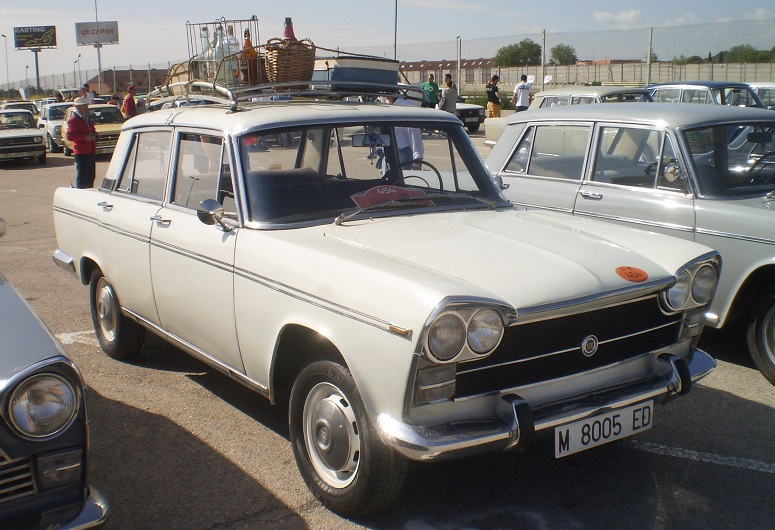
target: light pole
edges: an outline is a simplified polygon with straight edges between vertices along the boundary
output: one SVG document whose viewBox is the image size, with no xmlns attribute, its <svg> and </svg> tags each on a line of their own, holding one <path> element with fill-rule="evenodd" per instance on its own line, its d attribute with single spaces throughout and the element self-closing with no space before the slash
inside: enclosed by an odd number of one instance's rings
<svg viewBox="0 0 775 530">
<path fill-rule="evenodd" d="M 28 71 L 29 65 L 25 65 L 25 88 L 29 85 L 28 76 Z"/>
<path fill-rule="evenodd" d="M 6 88 L 10 89 L 9 69 L 8 62 L 8 57 L 7 36 L 4 34 L 0 34 L 3 37 L 5 46 L 5 54 L 6 76 Z"/>
<path fill-rule="evenodd" d="M 78 67 L 78 83 L 76 87 L 80 87 L 82 84 L 82 80 L 80 64 L 80 59 L 81 55 L 80 52 L 77 56 L 76 60 Z"/>
<path fill-rule="evenodd" d="M 393 48 L 394 54 L 394 60 L 398 59 L 397 58 L 397 20 L 398 4 L 398 0 L 395 0 L 394 23 L 394 44 Z"/>
</svg>

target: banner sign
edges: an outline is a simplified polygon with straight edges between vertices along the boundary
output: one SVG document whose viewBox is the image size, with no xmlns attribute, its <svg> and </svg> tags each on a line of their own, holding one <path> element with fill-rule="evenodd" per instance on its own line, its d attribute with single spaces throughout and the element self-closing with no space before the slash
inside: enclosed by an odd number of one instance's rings
<svg viewBox="0 0 775 530">
<path fill-rule="evenodd" d="M 100 21 L 98 22 L 81 22 L 75 24 L 76 44 L 80 46 L 87 45 L 93 45 L 97 43 L 102 44 L 119 44 L 118 25 L 118 21 Z"/>
<path fill-rule="evenodd" d="M 28 26 L 26 27 L 14 27 L 14 36 L 15 48 L 20 49 L 47 48 L 57 48 L 56 35 L 56 26 Z"/>
</svg>

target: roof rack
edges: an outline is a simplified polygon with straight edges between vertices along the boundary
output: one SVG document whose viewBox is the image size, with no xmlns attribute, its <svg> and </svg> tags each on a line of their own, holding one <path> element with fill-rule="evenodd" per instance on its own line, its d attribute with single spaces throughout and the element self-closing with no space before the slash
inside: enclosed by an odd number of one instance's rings
<svg viewBox="0 0 775 530">
<path fill-rule="evenodd" d="M 425 97 L 424 91 L 418 87 L 400 84 L 387 84 L 357 81 L 305 81 L 302 88 L 299 81 L 295 81 L 230 88 L 210 82 L 192 80 L 168 84 L 157 88 L 148 95 L 148 97 L 159 97 L 166 101 L 174 101 L 183 98 L 187 101 L 193 98 L 228 104 L 231 111 L 238 112 L 240 102 L 253 102 L 254 98 L 332 100 L 342 100 L 348 97 L 376 97 L 380 96 L 404 99 L 422 103 Z"/>
</svg>

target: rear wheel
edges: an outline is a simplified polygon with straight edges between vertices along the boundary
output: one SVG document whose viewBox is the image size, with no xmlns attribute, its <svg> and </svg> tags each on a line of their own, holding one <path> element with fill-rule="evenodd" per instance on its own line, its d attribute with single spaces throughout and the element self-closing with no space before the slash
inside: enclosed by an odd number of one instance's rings
<svg viewBox="0 0 775 530">
<path fill-rule="evenodd" d="M 328 361 L 318 361 L 307 366 L 299 375 L 292 389 L 289 408 L 290 437 L 297 465 L 305 482 L 312 493 L 324 506 L 337 513 L 348 516 L 362 515 L 384 509 L 393 502 L 401 490 L 407 472 L 407 462 L 383 443 L 368 418 L 359 393 L 349 371 L 338 364 Z"/>
<path fill-rule="evenodd" d="M 93 325 L 99 343 L 104 352 L 110 357 L 116 359 L 125 359 L 139 354 L 144 342 L 146 333 L 144 328 L 122 314 L 120 304 L 111 284 L 107 280 L 100 269 L 93 271 L 90 282 L 90 301 Z"/>
<path fill-rule="evenodd" d="M 771 293 L 761 299 L 759 303 L 752 312 L 747 325 L 747 340 L 749 351 L 756 365 L 764 376 L 775 386 L 775 293 Z"/>
</svg>

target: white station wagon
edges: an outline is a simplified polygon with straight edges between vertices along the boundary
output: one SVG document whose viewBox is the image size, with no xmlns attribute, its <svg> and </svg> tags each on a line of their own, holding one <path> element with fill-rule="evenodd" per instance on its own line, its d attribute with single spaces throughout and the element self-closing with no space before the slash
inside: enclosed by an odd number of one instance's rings
<svg viewBox="0 0 775 530">
<path fill-rule="evenodd" d="M 710 308 L 709 324 L 723 329 L 742 324 L 750 354 L 765 377 L 775 385 L 775 198 L 775 114 L 771 110 L 723 106 L 658 103 L 547 109 L 515 115 L 487 159 L 487 164 L 504 185 L 506 196 L 517 204 L 567 213 L 580 218 L 599 219 L 673 235 L 719 249 L 724 263 L 718 292 Z"/>
<path fill-rule="evenodd" d="M 53 201 L 58 246 L 54 260 L 88 286 L 96 336 L 107 355 L 120 359 L 139 353 L 148 329 L 288 410 L 291 440 L 298 467 L 312 493 L 328 508 L 349 516 L 383 509 L 397 497 L 406 475 L 408 460 L 430 461 L 522 447 L 542 435 L 554 440 L 557 458 L 646 430 L 659 413 L 654 407 L 684 393 L 715 367 L 715 361 L 696 346 L 721 265 L 717 253 L 706 247 L 656 234 L 515 207 L 502 196 L 457 117 L 441 111 L 410 106 L 312 99 L 251 103 L 232 96 L 231 102 L 172 108 L 139 116 L 126 123 L 100 189 L 58 188 Z"/>
</svg>

